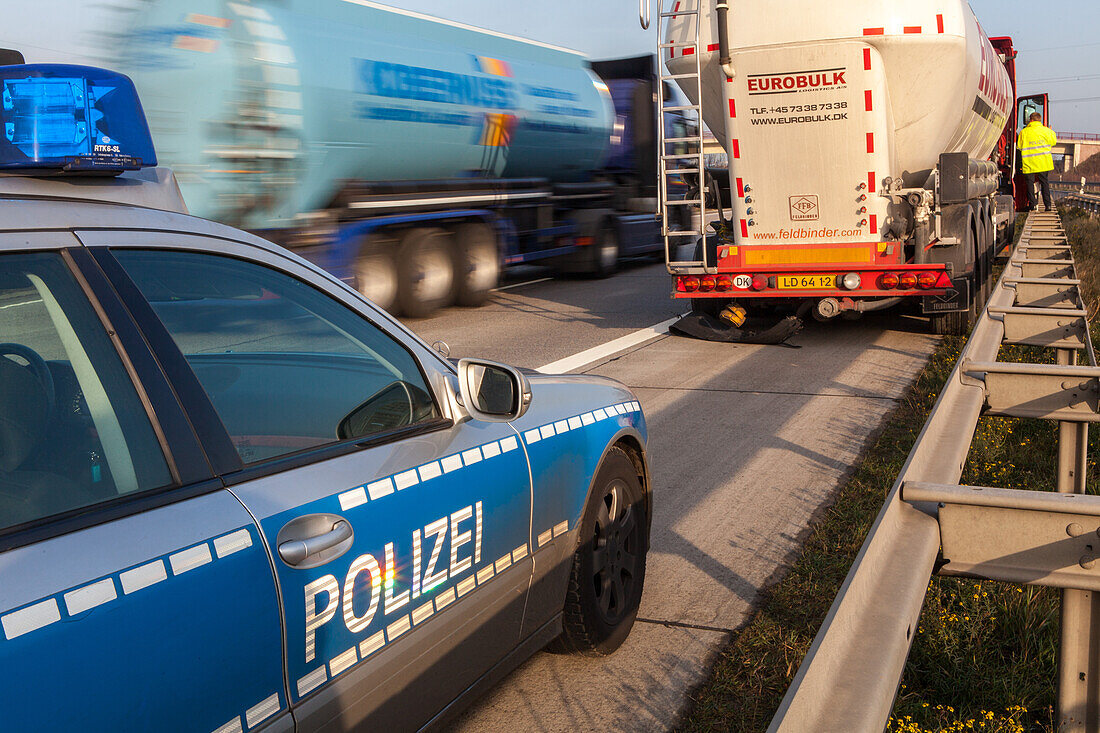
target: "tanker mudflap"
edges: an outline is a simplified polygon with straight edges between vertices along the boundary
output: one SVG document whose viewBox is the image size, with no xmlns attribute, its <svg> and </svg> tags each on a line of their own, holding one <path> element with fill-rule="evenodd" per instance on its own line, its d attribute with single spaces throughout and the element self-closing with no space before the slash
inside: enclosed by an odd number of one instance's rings
<svg viewBox="0 0 1100 733">
<path fill-rule="evenodd" d="M 715 342 L 773 345 L 780 345 L 792 348 L 802 348 L 798 345 L 787 343 L 787 340 L 803 329 L 803 321 L 795 316 L 788 316 L 780 320 L 749 317 L 740 328 L 725 320 L 700 312 L 690 312 L 670 327 L 670 332 L 680 336 Z"/>
</svg>

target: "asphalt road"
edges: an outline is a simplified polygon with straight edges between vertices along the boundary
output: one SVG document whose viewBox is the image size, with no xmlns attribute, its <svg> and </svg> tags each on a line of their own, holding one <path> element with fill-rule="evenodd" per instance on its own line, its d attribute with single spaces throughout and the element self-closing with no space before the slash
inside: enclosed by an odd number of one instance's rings
<svg viewBox="0 0 1100 733">
<path fill-rule="evenodd" d="M 541 652 L 491 691 L 453 726 L 458 731 L 666 730 L 676 721 L 692 689 L 704 680 L 714 654 L 751 615 L 762 589 L 782 576 L 803 541 L 814 515 L 828 505 L 883 421 L 908 388 L 936 344 L 923 319 L 890 313 L 870 315 L 858 322 L 811 323 L 790 341 L 801 348 L 714 344 L 665 335 L 580 369 L 613 377 L 635 389 L 651 428 L 649 447 L 655 502 L 652 542 L 639 621 L 622 649 L 607 658 L 580 658 Z M 449 309 L 430 319 L 408 322 L 426 341 L 446 340 L 454 357 L 477 356 L 535 368 L 656 324 L 684 311 L 682 304 L 670 300 L 664 265 L 636 265 L 607 280 L 553 280 L 509 287 L 480 309 Z"/>
</svg>

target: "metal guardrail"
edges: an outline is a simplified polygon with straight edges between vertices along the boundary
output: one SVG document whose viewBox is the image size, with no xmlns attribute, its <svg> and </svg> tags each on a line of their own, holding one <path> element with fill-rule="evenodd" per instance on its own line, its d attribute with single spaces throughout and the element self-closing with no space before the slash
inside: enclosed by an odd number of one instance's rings
<svg viewBox="0 0 1100 733">
<path fill-rule="evenodd" d="M 1100 214 L 1100 195 L 1078 193 L 1065 196 L 1060 199 L 1060 203 L 1064 203 L 1085 210 L 1092 214 Z"/>
<path fill-rule="evenodd" d="M 1087 592 L 1100 587 L 1100 497 L 1083 496 L 1088 423 L 1100 421 L 1100 380 L 1071 253 L 1058 214 L 1033 212 L 1027 219 L 1021 238 L 817 635 L 768 729 L 775 732 L 858 731 L 880 733 L 888 722 L 932 573 L 1083 590 L 1066 590 L 1063 601 L 1063 633 L 1058 694 L 1061 731 L 1096 731 L 1100 722 L 1100 595 Z M 1059 420 L 1058 494 L 958 485 L 980 415 L 984 414 Z M 1057 349 L 1057 365 L 997 363 L 1002 344 L 1026 344 Z M 1081 350 L 1091 366 L 1075 366 Z"/>
<path fill-rule="evenodd" d="M 1057 132 L 1056 134 L 1059 141 L 1100 140 L 1100 134 L 1096 133 L 1077 133 Z"/>
</svg>

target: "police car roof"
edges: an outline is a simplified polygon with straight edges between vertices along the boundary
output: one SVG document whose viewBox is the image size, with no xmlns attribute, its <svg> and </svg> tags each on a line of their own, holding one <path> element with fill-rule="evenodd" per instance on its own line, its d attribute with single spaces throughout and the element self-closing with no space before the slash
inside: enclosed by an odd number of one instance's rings
<svg viewBox="0 0 1100 733">
<path fill-rule="evenodd" d="M 90 175 L 57 175 L 36 177 L 23 174 L 0 174 L 0 198 L 21 198 L 78 200 L 121 204 L 187 214 L 187 209 L 174 174 L 168 168 L 158 167 L 126 172 L 116 176 Z"/>
</svg>

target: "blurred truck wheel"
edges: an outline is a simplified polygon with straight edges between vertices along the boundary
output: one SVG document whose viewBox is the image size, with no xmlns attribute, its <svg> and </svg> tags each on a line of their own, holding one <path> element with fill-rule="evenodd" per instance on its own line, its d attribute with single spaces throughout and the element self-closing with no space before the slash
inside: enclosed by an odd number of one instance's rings
<svg viewBox="0 0 1100 733">
<path fill-rule="evenodd" d="M 399 282 L 397 299 L 402 315 L 413 318 L 422 318 L 449 304 L 453 296 L 454 268 L 448 233 L 441 229 L 431 228 L 413 228 L 405 234 L 398 249 L 397 264 Z"/>
<path fill-rule="evenodd" d="M 364 238 L 360 247 L 354 264 L 355 286 L 360 293 L 382 309 L 389 311 L 393 309 L 398 294 L 398 277 L 397 264 L 394 256 L 396 244 L 392 238 L 376 233 Z"/>
<path fill-rule="evenodd" d="M 482 223 L 466 223 L 454 228 L 453 241 L 455 300 L 457 305 L 472 307 L 484 304 L 497 284 L 500 272 L 500 257 L 495 234 L 489 225 Z"/>
<path fill-rule="evenodd" d="M 604 221 L 600 226 L 594 242 L 583 253 L 586 263 L 585 271 L 589 274 L 602 278 L 610 276 L 617 270 L 620 251 L 620 247 L 617 233 L 612 222 Z"/>
</svg>

